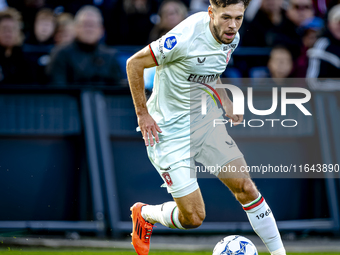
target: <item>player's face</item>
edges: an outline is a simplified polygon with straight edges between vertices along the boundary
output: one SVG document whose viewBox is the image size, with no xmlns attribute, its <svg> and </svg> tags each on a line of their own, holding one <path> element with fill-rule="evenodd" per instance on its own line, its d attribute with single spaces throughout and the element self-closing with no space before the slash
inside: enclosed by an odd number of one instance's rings
<svg viewBox="0 0 340 255">
<path fill-rule="evenodd" d="M 210 26 L 211 30 L 216 40 L 221 43 L 227 44 L 231 43 L 234 39 L 238 31 L 242 24 L 245 9 L 243 3 L 237 3 L 239 4 L 234 4 L 223 7 L 213 7 L 209 6 L 209 10 L 208 8 L 210 19 L 211 17 Z"/>
</svg>

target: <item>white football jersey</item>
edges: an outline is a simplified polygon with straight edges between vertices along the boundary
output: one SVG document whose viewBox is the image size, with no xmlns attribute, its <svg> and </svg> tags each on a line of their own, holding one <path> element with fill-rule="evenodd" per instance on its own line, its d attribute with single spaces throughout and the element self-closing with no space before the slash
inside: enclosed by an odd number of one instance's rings
<svg viewBox="0 0 340 255">
<path fill-rule="evenodd" d="M 216 41 L 211 32 L 209 26 L 210 18 L 207 12 L 200 12 L 187 18 L 161 38 L 151 43 L 149 46 L 151 53 L 157 65 L 152 94 L 147 103 L 148 111 L 162 130 L 161 136 L 173 136 L 190 132 L 190 128 L 203 125 L 208 121 L 222 116 L 222 110 L 217 107 L 209 95 L 207 95 L 207 115 L 201 115 L 201 96 L 208 91 L 213 94 L 212 90 L 207 85 L 214 88 L 219 77 L 225 70 L 232 53 L 238 45 L 239 41 L 239 32 L 235 37 L 232 43 L 228 44 L 221 44 Z"/>
</svg>

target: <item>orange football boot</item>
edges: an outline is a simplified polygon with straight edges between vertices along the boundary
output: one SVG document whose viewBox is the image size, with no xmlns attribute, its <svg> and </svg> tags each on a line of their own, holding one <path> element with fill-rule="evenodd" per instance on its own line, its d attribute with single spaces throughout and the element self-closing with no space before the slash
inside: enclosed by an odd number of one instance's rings
<svg viewBox="0 0 340 255">
<path fill-rule="evenodd" d="M 132 237 L 132 246 L 133 244 L 135 250 L 138 255 L 148 255 L 150 247 L 150 240 L 154 225 L 144 220 L 144 219 L 141 214 L 141 208 L 147 204 L 145 204 L 140 202 L 136 202 L 130 209 L 132 212 L 132 216 L 131 214 L 133 225 L 133 230 L 131 235 Z"/>
</svg>

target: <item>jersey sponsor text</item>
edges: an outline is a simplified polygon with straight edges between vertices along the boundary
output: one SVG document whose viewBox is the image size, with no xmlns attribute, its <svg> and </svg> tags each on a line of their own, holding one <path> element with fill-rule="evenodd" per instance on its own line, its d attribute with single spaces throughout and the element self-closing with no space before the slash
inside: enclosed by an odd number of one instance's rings
<svg viewBox="0 0 340 255">
<path fill-rule="evenodd" d="M 205 75 L 190 74 L 187 80 L 190 82 L 207 83 L 212 82 L 216 80 L 220 77 L 221 74 Z"/>
</svg>

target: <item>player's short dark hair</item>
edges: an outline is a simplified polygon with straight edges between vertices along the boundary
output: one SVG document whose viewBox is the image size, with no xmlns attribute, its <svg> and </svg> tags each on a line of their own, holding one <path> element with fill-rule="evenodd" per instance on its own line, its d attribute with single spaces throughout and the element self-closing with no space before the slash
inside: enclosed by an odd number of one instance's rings
<svg viewBox="0 0 340 255">
<path fill-rule="evenodd" d="M 223 8 L 229 5 L 243 3 L 245 8 L 248 6 L 251 0 L 210 0 L 210 4 L 213 6 L 219 7 L 223 7 Z"/>
</svg>

